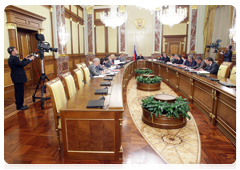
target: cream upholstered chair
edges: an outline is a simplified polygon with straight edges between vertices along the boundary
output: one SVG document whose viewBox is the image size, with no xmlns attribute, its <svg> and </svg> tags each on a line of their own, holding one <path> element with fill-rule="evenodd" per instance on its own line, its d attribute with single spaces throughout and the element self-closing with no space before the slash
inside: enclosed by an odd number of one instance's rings
<svg viewBox="0 0 240 170">
<path fill-rule="evenodd" d="M 61 126 L 60 111 L 59 111 L 62 106 L 67 102 L 65 93 L 63 85 L 59 77 L 56 78 L 46 83 L 47 87 L 49 90 L 51 98 L 51 101 L 53 106 L 54 118 L 55 124 L 55 128 L 57 132 L 59 144 L 59 150 L 60 148 L 60 142 L 59 131 L 61 131 Z"/>
<path fill-rule="evenodd" d="M 76 87 L 73 77 L 70 72 L 68 72 L 64 74 L 63 73 L 62 77 L 64 81 L 66 90 L 66 94 L 68 101 L 76 92 Z"/>
<path fill-rule="evenodd" d="M 222 77 L 226 77 L 226 79 L 229 75 L 230 69 L 232 62 L 224 62 L 220 65 L 219 70 L 217 75 Z"/>
<path fill-rule="evenodd" d="M 147 61 L 152 61 L 152 59 L 147 59 Z"/>
<path fill-rule="evenodd" d="M 229 79 L 232 80 L 236 81 L 236 74 L 235 71 L 236 73 L 236 64 L 232 69 L 231 73 L 232 75 L 231 74 Z M 234 75 L 233 73 L 234 73 L 235 73 Z"/>
<path fill-rule="evenodd" d="M 81 63 L 82 67 L 86 66 L 86 64 L 85 63 Z"/>
<path fill-rule="evenodd" d="M 84 86 L 84 82 L 82 81 L 84 78 L 83 74 L 81 70 L 77 68 L 78 69 L 73 70 L 74 73 L 76 77 L 76 81 L 77 83 L 78 89 L 80 89 Z"/>
<path fill-rule="evenodd" d="M 82 73 L 84 79 L 84 77 L 83 68 L 82 70 L 83 65 L 81 64 L 76 64 L 77 67 Z"/>
<path fill-rule="evenodd" d="M 88 83 L 89 82 L 91 78 L 90 77 L 90 73 L 88 67 L 84 66 L 86 67 L 82 67 L 82 68 L 84 75 L 84 80 Z"/>
<path fill-rule="evenodd" d="M 89 65 L 90 65 L 94 62 L 91 61 L 89 61 Z"/>
</svg>

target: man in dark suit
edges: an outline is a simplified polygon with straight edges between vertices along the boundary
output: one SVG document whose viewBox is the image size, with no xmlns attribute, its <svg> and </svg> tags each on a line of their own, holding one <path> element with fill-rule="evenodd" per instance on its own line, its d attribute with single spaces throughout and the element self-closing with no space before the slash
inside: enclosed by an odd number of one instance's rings
<svg viewBox="0 0 240 170">
<path fill-rule="evenodd" d="M 91 79 L 92 77 L 97 76 L 104 74 L 104 71 L 100 70 L 98 67 L 99 63 L 100 65 L 100 60 L 98 58 L 94 58 L 93 63 L 88 67 L 90 74 Z"/>
<path fill-rule="evenodd" d="M 210 72 L 210 74 L 214 74 L 217 75 L 218 74 L 219 66 L 216 62 L 215 63 L 211 57 L 207 57 L 209 58 L 206 58 L 206 63 L 207 65 L 204 69 L 202 68 L 199 70 L 202 71 L 204 70 Z"/>
<path fill-rule="evenodd" d="M 178 64 L 182 64 L 183 62 L 183 58 L 182 60 L 181 55 L 175 55 L 174 58 L 175 56 L 175 60 L 171 63 Z"/>
<path fill-rule="evenodd" d="M 10 55 L 9 60 L 8 58 L 8 63 L 11 70 L 11 78 L 14 84 L 16 105 L 17 110 L 23 110 L 28 109 L 28 107 L 27 105 L 23 106 L 24 100 L 24 83 L 28 81 L 27 80 L 26 74 L 24 68 L 27 65 L 33 60 L 35 59 L 34 56 L 26 56 L 21 62 L 18 57 L 18 52 L 16 48 L 10 46 L 7 50 Z"/>
<path fill-rule="evenodd" d="M 137 57 L 137 60 L 141 60 L 140 59 L 144 60 L 144 56 L 143 58 L 142 54 L 138 54 L 140 55 Z"/>
<path fill-rule="evenodd" d="M 163 54 L 160 54 L 160 58 L 159 56 L 158 60 L 162 60 L 163 56 Z"/>
<path fill-rule="evenodd" d="M 194 60 L 192 55 L 189 55 L 187 61 L 186 59 L 185 65 L 188 67 L 192 67 L 196 65 L 197 64 L 195 60 Z"/>
<path fill-rule="evenodd" d="M 108 62 L 109 60 L 108 56 L 107 58 L 106 56 L 104 66 L 108 68 L 112 67 L 111 66 L 111 63 Z"/>
<path fill-rule="evenodd" d="M 233 61 L 232 60 L 232 49 L 231 51 L 232 47 L 233 46 L 229 45 L 227 47 L 227 52 L 226 53 L 222 52 L 219 53 L 222 54 L 224 57 L 224 61 L 229 62 Z"/>
<path fill-rule="evenodd" d="M 194 69 L 196 69 L 200 70 L 198 69 L 205 68 L 207 66 L 205 62 L 202 58 L 198 56 L 197 58 L 196 56 L 196 60 L 197 64 L 194 66 L 190 68 Z"/>
<path fill-rule="evenodd" d="M 170 58 L 165 54 L 167 53 L 163 53 L 163 56 L 162 61 L 166 62 L 170 62 Z"/>
</svg>

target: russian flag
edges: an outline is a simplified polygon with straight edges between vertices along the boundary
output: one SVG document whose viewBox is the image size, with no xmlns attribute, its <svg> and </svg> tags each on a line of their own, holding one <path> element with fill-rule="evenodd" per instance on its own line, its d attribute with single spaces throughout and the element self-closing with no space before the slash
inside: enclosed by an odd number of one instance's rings
<svg viewBox="0 0 240 170">
<path fill-rule="evenodd" d="M 136 41 L 136 37 L 135 35 L 135 39 L 134 52 L 134 61 L 138 60 L 137 59 L 137 50 Z"/>
</svg>

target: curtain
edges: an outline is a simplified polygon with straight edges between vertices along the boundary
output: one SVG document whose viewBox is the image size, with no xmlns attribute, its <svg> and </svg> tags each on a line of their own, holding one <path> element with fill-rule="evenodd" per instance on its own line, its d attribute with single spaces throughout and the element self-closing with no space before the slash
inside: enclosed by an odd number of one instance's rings
<svg viewBox="0 0 240 170">
<path fill-rule="evenodd" d="M 203 58 L 207 58 L 209 53 L 207 52 L 209 52 L 209 48 L 206 48 L 206 45 L 210 45 L 212 40 L 213 27 L 214 25 L 215 12 L 216 8 L 220 5 L 206 5 L 205 17 L 204 24 L 204 28 L 203 32 L 204 36 L 204 42 L 203 49 L 204 47 L 203 52 L 204 50 Z"/>
<path fill-rule="evenodd" d="M 220 43 L 221 47 L 226 47 L 229 45 L 230 41 L 228 36 L 230 27 L 231 13 L 231 6 L 229 5 L 225 5 L 221 7 L 219 7 L 215 10 L 215 14 L 213 30 L 211 43 L 216 42 L 216 41 L 218 38 L 222 40 Z M 215 55 L 214 50 L 212 47 L 209 51 L 209 57 L 211 57 L 214 59 L 215 59 Z M 217 57 L 216 58 L 217 60 Z"/>
</svg>

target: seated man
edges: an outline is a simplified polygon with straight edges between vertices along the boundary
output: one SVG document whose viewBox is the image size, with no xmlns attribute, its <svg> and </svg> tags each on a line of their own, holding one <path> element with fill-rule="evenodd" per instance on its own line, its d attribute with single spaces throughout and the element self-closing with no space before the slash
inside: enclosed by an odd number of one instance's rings
<svg viewBox="0 0 240 170">
<path fill-rule="evenodd" d="M 165 54 L 167 53 L 163 53 L 163 56 L 162 61 L 166 62 L 170 62 L 170 58 Z"/>
<path fill-rule="evenodd" d="M 88 67 L 90 74 L 91 79 L 92 77 L 102 75 L 103 71 L 100 71 L 98 67 L 96 67 L 100 64 L 100 60 L 97 58 L 96 57 L 93 61 L 93 63 Z"/>
<path fill-rule="evenodd" d="M 120 58 L 121 54 L 118 54 L 116 58 L 116 60 L 120 60 Z"/>
<path fill-rule="evenodd" d="M 158 60 L 162 60 L 163 56 L 163 54 L 160 54 L 160 58 L 159 56 Z"/>
<path fill-rule="evenodd" d="M 171 62 L 173 63 L 175 60 L 176 58 L 174 57 L 178 55 L 177 54 L 173 55 L 175 54 L 171 54 Z"/>
<path fill-rule="evenodd" d="M 111 63 L 107 61 L 109 61 L 109 58 L 107 56 L 105 59 L 104 66 L 108 68 L 112 67 L 111 66 Z"/>
<path fill-rule="evenodd" d="M 144 56 L 143 58 L 142 54 L 139 54 L 139 57 L 138 55 L 137 60 L 143 59 L 144 61 Z"/>
<path fill-rule="evenodd" d="M 183 62 L 183 58 L 182 60 L 181 55 L 175 55 L 175 60 L 171 63 L 178 64 L 182 64 Z"/>
<path fill-rule="evenodd" d="M 218 74 L 219 66 L 216 62 L 215 63 L 211 57 L 207 57 L 209 58 L 206 58 L 206 63 L 207 65 L 204 69 L 202 68 L 199 70 L 202 71 L 204 70 L 210 72 L 210 74 L 214 74 L 217 75 Z"/>
<path fill-rule="evenodd" d="M 123 52 L 120 56 L 120 62 L 122 62 L 126 61 L 124 57 L 124 53 Z"/>
<path fill-rule="evenodd" d="M 185 65 L 188 67 L 192 67 L 196 65 L 197 64 L 195 60 L 194 60 L 192 55 L 189 55 L 188 58 L 188 60 L 186 60 Z"/>
<path fill-rule="evenodd" d="M 197 58 L 196 56 L 196 63 L 198 63 L 194 66 L 190 68 L 194 69 L 198 69 L 198 70 L 202 68 L 205 68 L 207 66 L 205 62 L 202 58 L 198 56 Z"/>
</svg>

